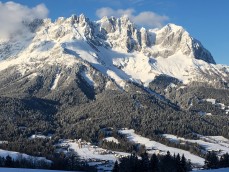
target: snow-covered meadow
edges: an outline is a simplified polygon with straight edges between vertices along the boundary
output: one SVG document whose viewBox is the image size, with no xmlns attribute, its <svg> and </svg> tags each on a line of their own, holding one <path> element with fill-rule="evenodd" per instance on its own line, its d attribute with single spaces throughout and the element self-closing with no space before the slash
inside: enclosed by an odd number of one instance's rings
<svg viewBox="0 0 229 172">
<path fill-rule="evenodd" d="M 183 153 L 186 158 L 191 160 L 192 163 L 200 165 L 204 165 L 204 159 L 189 152 L 181 149 L 170 147 L 155 141 L 149 139 L 141 136 L 141 135 L 136 134 L 133 129 L 124 129 L 119 131 L 121 132 L 119 133 L 125 134 L 127 138 L 131 141 L 135 143 L 139 143 L 140 144 L 145 145 L 145 146 L 148 151 L 148 153 L 153 154 L 153 153 L 160 154 L 166 154 L 168 150 L 171 154 L 178 154 L 178 153 L 182 155 Z"/>
<path fill-rule="evenodd" d="M 20 156 L 20 158 L 31 159 L 35 161 L 43 161 L 47 163 L 51 163 L 52 162 L 44 157 L 38 157 L 32 156 L 22 153 L 11 151 L 4 150 L 0 149 L 0 157 L 4 157 L 5 158 L 6 156 L 10 156 L 11 158 L 15 160 L 19 158 Z"/>
<path fill-rule="evenodd" d="M 108 170 L 112 170 L 114 162 L 120 158 L 126 156 L 130 155 L 129 153 L 113 151 L 104 149 L 97 146 L 91 144 L 91 143 L 83 141 L 80 139 L 78 140 L 63 140 L 58 146 L 60 151 L 64 151 L 66 153 L 72 153 L 76 152 L 80 159 L 85 160 L 90 166 L 94 166 L 100 171 Z M 108 138 L 108 140 L 111 140 L 111 138 Z"/>
<path fill-rule="evenodd" d="M 163 134 L 163 136 L 172 142 L 178 143 L 182 144 L 181 143 L 189 142 L 187 143 L 196 143 L 205 149 L 203 150 L 206 151 L 214 151 L 218 152 L 219 155 L 227 153 L 229 153 L 229 140 L 221 136 L 203 136 L 199 135 L 199 139 L 197 140 L 186 139 L 181 137 L 178 137 L 174 135 L 168 134 Z"/>
</svg>

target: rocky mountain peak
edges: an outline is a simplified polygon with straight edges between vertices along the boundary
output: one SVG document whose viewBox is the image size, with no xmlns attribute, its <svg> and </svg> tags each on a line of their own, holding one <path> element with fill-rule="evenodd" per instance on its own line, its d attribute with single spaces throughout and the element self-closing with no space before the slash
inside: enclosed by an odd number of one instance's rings
<svg viewBox="0 0 229 172">
<path fill-rule="evenodd" d="M 159 45 L 160 47 L 165 49 L 166 47 L 166 53 L 162 52 L 159 51 L 157 56 L 168 57 L 174 54 L 179 51 L 180 51 L 185 55 L 191 57 L 191 58 L 200 59 L 206 62 L 215 64 L 215 63 L 214 59 L 209 51 L 205 49 L 203 45 L 197 40 L 192 37 L 183 27 L 175 25 L 170 23 L 165 26 L 161 29 L 156 31 L 156 40 L 155 45 Z"/>
<path fill-rule="evenodd" d="M 58 18 L 54 23 L 49 19 L 44 19 L 41 23 L 37 22 L 33 26 L 38 26 L 31 35 L 27 34 L 25 38 L 21 38 L 15 41 L 0 42 L 0 59 L 3 59 L 0 63 L 1 68 L 0 71 L 9 67 L 17 65 L 17 70 L 20 70 L 20 74 L 24 75 L 25 71 L 30 72 L 33 70 L 30 66 L 37 65 L 33 68 L 43 70 L 43 64 L 55 65 L 59 64 L 62 68 L 75 66 L 75 64 L 80 62 L 88 64 L 105 75 L 115 80 L 120 87 L 125 87 L 125 81 L 133 81 L 146 86 L 158 75 L 163 74 L 176 78 L 187 83 L 195 80 L 208 80 L 209 72 L 218 77 L 217 71 L 226 72 L 221 66 L 218 70 L 212 72 L 211 65 L 215 63 L 214 59 L 208 51 L 204 48 L 200 42 L 190 36 L 190 34 L 183 28 L 174 24 L 169 24 L 160 29 L 153 29 L 139 28 L 128 18 L 124 16 L 120 18 L 110 17 L 103 17 L 101 20 L 93 22 L 83 15 L 78 16 L 74 15 L 68 18 Z M 199 66 L 203 66 L 204 70 L 199 71 Z"/>
<path fill-rule="evenodd" d="M 185 32 L 185 29 L 181 26 L 176 25 L 172 23 L 170 23 L 164 26 L 164 27 L 159 30 L 162 32 L 171 33 L 172 32 L 176 32 L 174 33 L 179 32 L 177 33 L 181 32 Z"/>
<path fill-rule="evenodd" d="M 43 20 L 43 25 L 49 30 L 53 32 L 57 32 L 53 38 L 60 40 L 64 36 L 69 35 L 73 38 L 80 39 L 85 39 L 94 44 L 95 46 L 108 45 L 111 47 L 109 48 L 121 49 L 127 52 L 133 52 L 135 51 L 142 52 L 150 57 L 150 56 L 167 58 L 177 53 L 178 52 L 182 52 L 186 56 L 191 58 L 200 59 L 206 61 L 206 62 L 216 64 L 212 56 L 202 45 L 199 41 L 190 36 L 190 35 L 183 27 L 170 23 L 160 29 L 154 29 L 154 30 L 142 28 L 138 28 L 127 16 L 123 16 L 119 18 L 111 17 L 103 17 L 101 20 L 93 22 L 88 19 L 84 14 L 78 16 L 74 15 L 68 18 L 59 17 L 54 23 L 50 23 L 51 21 L 47 19 Z M 33 30 L 37 29 L 37 27 L 33 27 Z M 34 26 L 34 23 L 31 25 Z"/>
</svg>

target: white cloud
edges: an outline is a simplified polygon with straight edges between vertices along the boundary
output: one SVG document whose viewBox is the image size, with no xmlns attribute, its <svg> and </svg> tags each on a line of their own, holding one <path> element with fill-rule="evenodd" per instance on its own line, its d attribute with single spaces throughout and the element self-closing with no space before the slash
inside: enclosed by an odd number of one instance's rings
<svg viewBox="0 0 229 172">
<path fill-rule="evenodd" d="M 133 21 L 138 24 L 154 27 L 162 27 L 165 22 L 168 21 L 169 18 L 166 16 L 161 16 L 153 12 L 147 11 L 143 12 L 142 11 L 139 15 L 135 16 L 134 15 Z"/>
<path fill-rule="evenodd" d="M 96 15 L 101 18 L 105 16 L 111 17 L 110 16 L 120 17 L 124 15 L 131 16 L 132 16 L 132 15 L 135 11 L 136 10 L 129 8 L 131 9 L 125 9 L 127 10 L 122 9 L 114 10 L 113 9 L 108 7 L 103 7 L 105 8 L 101 8 L 96 11 Z"/>
<path fill-rule="evenodd" d="M 153 28 L 157 27 L 161 27 L 163 26 L 165 22 L 169 20 L 169 17 L 164 15 L 159 15 L 151 11 L 145 11 L 135 15 L 135 10 L 131 8 L 125 9 L 121 9 L 115 10 L 111 8 L 107 7 L 102 7 L 104 8 L 101 8 L 96 11 L 96 15 L 100 18 L 101 18 L 105 16 L 111 17 L 110 16 L 120 17 L 124 15 L 127 15 L 132 21 L 138 25 Z"/>
<path fill-rule="evenodd" d="M 41 19 L 45 18 L 48 14 L 48 10 L 44 4 L 40 4 L 35 7 L 31 8 L 28 7 L 11 1 L 4 3 L 3 4 L 0 0 L 0 25 L 1 23 L 0 30 L 0 37 L 8 37 L 10 34 L 22 29 L 24 29 L 24 27 L 22 23 L 24 21 L 31 21 L 36 18 Z"/>
</svg>

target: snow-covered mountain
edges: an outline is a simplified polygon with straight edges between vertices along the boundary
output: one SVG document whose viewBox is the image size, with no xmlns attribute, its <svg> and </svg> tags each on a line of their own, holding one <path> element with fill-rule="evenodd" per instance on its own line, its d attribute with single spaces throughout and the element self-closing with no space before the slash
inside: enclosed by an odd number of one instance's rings
<svg viewBox="0 0 229 172">
<path fill-rule="evenodd" d="M 54 23 L 50 19 L 36 20 L 32 23 L 27 24 L 28 30 L 14 35 L 7 40 L 0 40 L 0 82 L 3 89 L 15 84 L 19 82 L 32 85 L 32 80 L 43 80 L 43 87 L 46 87 L 51 92 L 58 88 L 65 87 L 69 85 L 74 78 L 76 71 L 80 71 L 80 75 L 87 83 L 95 88 L 109 88 L 113 89 L 118 88 L 127 89 L 129 81 L 148 87 L 149 83 L 157 76 L 163 74 L 176 78 L 185 84 L 191 83 L 196 81 L 201 82 L 206 82 L 210 85 L 227 85 L 228 81 L 229 66 L 217 65 L 209 51 L 204 48 L 200 42 L 190 36 L 188 32 L 183 28 L 173 24 L 169 24 L 160 29 L 151 29 L 139 28 L 132 23 L 127 17 L 115 18 L 113 17 L 109 18 L 105 17 L 98 21 L 91 21 L 83 15 L 77 16 L 74 15 L 69 18 L 58 18 Z M 45 72 L 49 72 L 48 76 Z M 46 79 L 43 78 L 46 74 Z"/>
<path fill-rule="evenodd" d="M 0 40 L 0 122 L 1 140 L 8 141 L 13 145 L 18 145 L 18 139 L 27 145 L 31 135 L 47 135 L 52 134 L 52 143 L 56 143 L 57 139 L 83 139 L 96 145 L 102 142 L 105 136 L 110 136 L 123 128 L 130 128 L 135 130 L 138 138 L 149 141 L 151 149 L 156 147 L 151 144 L 157 143 L 149 140 L 156 139 L 162 142 L 161 133 L 171 137 L 195 139 L 197 135 L 206 136 L 223 136 L 228 139 L 229 134 L 229 90 L 229 66 L 217 64 L 209 51 L 205 49 L 201 43 L 195 39 L 183 28 L 174 24 L 168 24 L 162 28 L 154 29 L 139 28 L 126 17 L 116 18 L 105 17 L 98 21 L 91 21 L 83 15 L 78 16 L 74 15 L 68 18 L 58 18 L 54 23 L 49 19 L 35 20 L 31 23 L 24 22 L 26 30 L 20 30 L 9 37 Z M 30 148 L 32 152 L 36 147 L 40 157 L 40 144 L 44 149 L 47 145 L 40 142 L 34 142 Z M 197 150 L 196 144 L 188 146 L 197 153 L 201 153 L 201 145 Z M 120 148 L 127 146 L 125 139 Z M 25 149 L 20 147 L 20 151 L 25 152 Z M 164 147 L 164 151 L 170 149 Z"/>
</svg>

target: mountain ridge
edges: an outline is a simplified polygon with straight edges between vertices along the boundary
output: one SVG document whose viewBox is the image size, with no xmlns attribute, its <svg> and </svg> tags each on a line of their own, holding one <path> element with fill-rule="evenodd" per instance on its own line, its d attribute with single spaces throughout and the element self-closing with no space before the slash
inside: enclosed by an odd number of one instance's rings
<svg viewBox="0 0 229 172">
<path fill-rule="evenodd" d="M 215 65 L 215 61 L 209 52 L 203 47 L 201 43 L 193 38 L 181 27 L 173 24 L 169 24 L 160 29 L 148 29 L 142 28 L 138 29 L 127 17 L 116 18 L 112 17 L 111 18 L 105 17 L 98 21 L 92 22 L 82 14 L 79 16 L 74 15 L 66 19 L 62 17 L 53 22 L 49 19 L 37 20 L 28 25 L 33 33 L 23 33 L 18 41 L 16 37 L 7 43 L 1 41 L 0 49 L 2 61 L 0 62 L 1 70 L 5 69 L 9 66 L 19 65 L 19 70 L 27 66 L 25 71 L 29 71 L 28 66 L 32 67 L 32 63 L 42 66 L 42 61 L 46 61 L 49 64 L 59 64 L 71 66 L 81 61 L 88 63 L 104 74 L 108 76 L 116 82 L 119 86 L 124 87 L 126 80 L 133 81 L 147 86 L 155 77 L 161 74 L 165 74 L 178 79 L 185 83 L 196 81 L 201 81 L 205 82 L 209 80 L 209 77 L 213 78 L 219 82 L 223 81 L 228 82 L 228 78 L 224 77 L 228 74 L 228 66 Z M 49 57 L 54 55 L 54 59 Z M 21 71 L 22 76 L 25 73 Z M 220 79 L 216 78 L 220 75 Z"/>
</svg>

